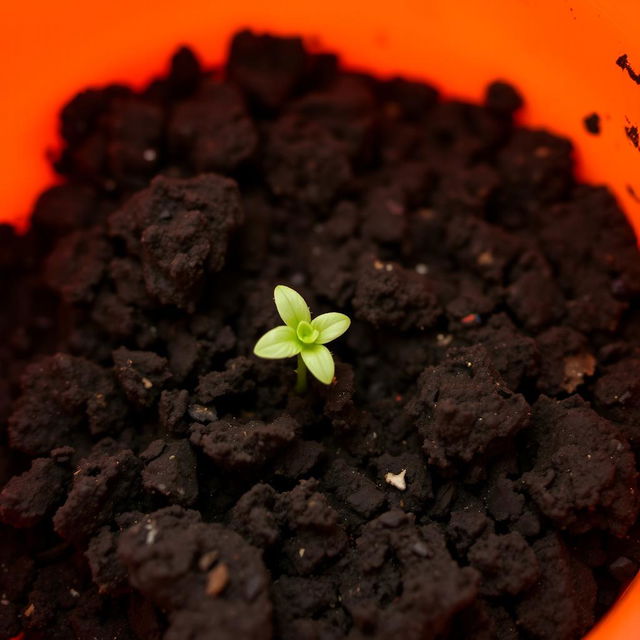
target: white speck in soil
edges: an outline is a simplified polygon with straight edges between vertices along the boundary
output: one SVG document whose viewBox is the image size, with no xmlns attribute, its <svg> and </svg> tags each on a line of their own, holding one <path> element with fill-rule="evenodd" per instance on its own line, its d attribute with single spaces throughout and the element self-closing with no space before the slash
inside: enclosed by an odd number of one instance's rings
<svg viewBox="0 0 640 640">
<path fill-rule="evenodd" d="M 450 334 L 445 334 L 439 333 L 436 337 L 436 341 L 439 346 L 445 347 L 449 345 L 452 341 L 454 337 Z"/>
<path fill-rule="evenodd" d="M 405 478 L 406 474 L 406 469 L 403 469 L 400 473 L 396 474 L 389 472 L 385 474 L 385 481 L 389 484 L 402 491 L 406 490 L 406 482 Z"/>
<path fill-rule="evenodd" d="M 155 540 L 159 530 L 155 527 L 155 523 L 149 521 L 145 526 L 147 533 L 145 541 L 146 544 L 149 545 L 153 544 Z"/>
</svg>

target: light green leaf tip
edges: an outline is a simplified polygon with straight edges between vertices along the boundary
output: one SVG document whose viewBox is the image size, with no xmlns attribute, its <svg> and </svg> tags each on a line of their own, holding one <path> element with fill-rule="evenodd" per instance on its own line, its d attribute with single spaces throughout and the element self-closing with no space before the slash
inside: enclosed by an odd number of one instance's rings
<svg viewBox="0 0 640 640">
<path fill-rule="evenodd" d="M 279 326 L 270 330 L 259 339 L 254 348 L 254 354 L 262 358 L 275 359 L 285 358 L 297 355 L 300 352 L 301 346 L 296 336 L 294 329 L 288 326 Z"/>
<path fill-rule="evenodd" d="M 335 367 L 333 358 L 330 352 L 324 345 L 318 344 L 304 345 L 300 354 L 304 363 L 311 373 L 321 382 L 327 385 L 331 384 L 334 377 Z"/>
<path fill-rule="evenodd" d="M 277 285 L 274 290 L 274 296 L 276 307 L 280 316 L 287 326 L 291 327 L 295 330 L 301 321 L 310 322 L 311 318 L 310 311 L 306 303 L 300 294 L 289 287 L 282 285 Z"/>
<path fill-rule="evenodd" d="M 313 328 L 318 330 L 320 336 L 314 341 L 318 344 L 325 344 L 335 339 L 345 333 L 350 326 L 351 322 L 350 318 L 344 314 L 333 312 L 319 315 L 312 320 L 311 324 Z"/>
</svg>

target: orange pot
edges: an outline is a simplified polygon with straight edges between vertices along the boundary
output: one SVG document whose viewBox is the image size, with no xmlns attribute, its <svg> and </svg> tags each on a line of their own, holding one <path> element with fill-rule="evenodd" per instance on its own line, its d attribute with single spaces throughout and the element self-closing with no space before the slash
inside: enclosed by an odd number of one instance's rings
<svg viewBox="0 0 640 640">
<path fill-rule="evenodd" d="M 179 43 L 192 44 L 207 64 L 221 61 L 230 34 L 239 27 L 307 36 L 312 46 L 338 51 L 347 65 L 383 74 L 399 73 L 428 80 L 448 95 L 479 101 L 486 83 L 499 77 L 519 86 L 528 103 L 520 118 L 524 124 L 543 127 L 573 139 L 580 179 L 609 184 L 638 233 L 640 227 L 640 156 L 639 144 L 640 46 L 634 29 L 640 15 L 638 0 L 456 0 L 401 0 L 397 2 L 325 0 L 319 3 L 248 0 L 234 0 L 226 5 L 208 0 L 137 0 L 114 0 L 98 4 L 75 0 L 37 0 L 4 7 L 0 76 L 3 97 L 0 101 L 0 221 L 24 226 L 36 194 L 54 180 L 45 152 L 56 145 L 55 116 L 61 105 L 81 87 L 115 81 L 139 83 L 148 79 Z M 640 637 L 640 577 L 635 580 L 609 614 L 589 635 L 587 640 L 632 640 Z M 600 115 L 601 133 L 596 136 L 585 131 L 584 117 L 594 112 Z"/>
</svg>

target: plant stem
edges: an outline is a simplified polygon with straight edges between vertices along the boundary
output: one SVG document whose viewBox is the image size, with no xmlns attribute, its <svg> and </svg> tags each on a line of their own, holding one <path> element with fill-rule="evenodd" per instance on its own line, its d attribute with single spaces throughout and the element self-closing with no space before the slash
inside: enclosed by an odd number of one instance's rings
<svg viewBox="0 0 640 640">
<path fill-rule="evenodd" d="M 307 368 L 300 354 L 298 354 L 297 359 L 297 369 L 296 367 L 297 378 L 295 390 L 298 394 L 302 394 L 306 392 L 307 388 Z"/>
</svg>

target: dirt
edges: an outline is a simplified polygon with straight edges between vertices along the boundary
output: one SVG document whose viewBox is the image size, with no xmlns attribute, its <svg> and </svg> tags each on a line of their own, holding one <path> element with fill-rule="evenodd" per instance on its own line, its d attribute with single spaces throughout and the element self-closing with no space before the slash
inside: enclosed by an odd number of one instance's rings
<svg viewBox="0 0 640 640">
<path fill-rule="evenodd" d="M 0 637 L 24 634 L 25 640 L 205 640 L 366 640 L 577 640 L 600 618 L 633 577 L 640 561 L 636 456 L 640 449 L 640 263 L 633 233 L 608 190 L 578 183 L 574 175 L 571 143 L 544 131 L 516 126 L 520 95 L 502 81 L 489 85 L 483 105 L 441 100 L 433 87 L 403 79 L 382 80 L 343 70 L 334 55 L 308 53 L 298 38 L 280 39 L 243 32 L 235 36 L 224 68 L 204 70 L 190 49 L 178 50 L 167 73 L 138 92 L 122 85 L 87 89 L 68 102 L 59 117 L 64 148 L 55 164 L 62 181 L 39 196 L 27 235 L 0 226 L 0 270 L 5 296 L 0 319 Z M 294 360 L 262 361 L 251 354 L 257 338 L 278 323 L 272 296 L 279 282 L 300 290 L 315 314 L 339 310 L 354 319 L 348 334 L 333 343 L 337 377 L 329 387 L 313 381 L 306 396 L 294 393 Z"/>
<path fill-rule="evenodd" d="M 598 135 L 601 131 L 601 120 L 600 115 L 594 112 L 590 114 L 584 118 L 584 122 L 585 128 L 587 132 L 593 135 Z"/>
</svg>

